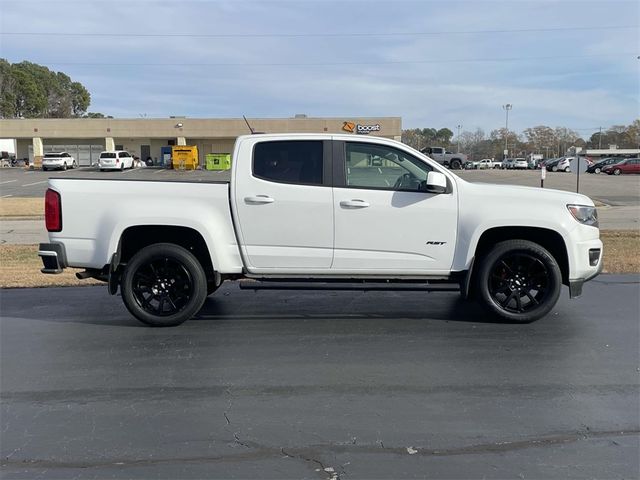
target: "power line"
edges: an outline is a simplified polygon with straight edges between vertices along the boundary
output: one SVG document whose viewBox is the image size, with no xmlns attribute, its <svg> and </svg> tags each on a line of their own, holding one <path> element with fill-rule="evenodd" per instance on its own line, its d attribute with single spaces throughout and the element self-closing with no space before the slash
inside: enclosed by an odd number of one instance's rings
<svg viewBox="0 0 640 480">
<path fill-rule="evenodd" d="M 239 33 L 227 34 L 187 33 L 139 33 L 87 32 L 83 33 L 73 32 L 12 32 L 0 32 L 1 36 L 39 36 L 62 37 L 106 37 L 111 38 L 123 37 L 156 38 L 160 37 L 171 38 L 268 38 L 331 37 L 385 37 L 453 35 L 482 34 L 521 33 L 544 32 L 586 31 L 603 30 L 639 29 L 640 25 L 620 25 L 616 26 L 566 27 L 534 28 L 512 29 L 480 30 L 464 30 L 417 32 L 395 32 L 325 33 L 268 33 L 246 34 Z"/>
<path fill-rule="evenodd" d="M 397 61 L 374 61 L 352 62 L 311 62 L 307 63 L 291 62 L 268 62 L 246 63 L 209 63 L 205 62 L 175 63 L 167 63 L 163 62 L 153 63 L 138 62 L 134 63 L 110 62 L 78 62 L 50 61 L 40 62 L 50 65 L 79 66 L 120 66 L 125 67 L 129 66 L 136 67 L 142 66 L 149 67 L 190 67 L 194 66 L 199 67 L 275 67 L 298 66 L 304 67 L 327 66 L 350 66 L 428 64 L 459 63 L 508 62 L 519 61 L 580 59 L 606 57 L 619 57 L 636 56 L 633 52 L 614 54 L 573 55 L 561 56 L 515 57 L 497 58 L 441 59 Z"/>
</svg>

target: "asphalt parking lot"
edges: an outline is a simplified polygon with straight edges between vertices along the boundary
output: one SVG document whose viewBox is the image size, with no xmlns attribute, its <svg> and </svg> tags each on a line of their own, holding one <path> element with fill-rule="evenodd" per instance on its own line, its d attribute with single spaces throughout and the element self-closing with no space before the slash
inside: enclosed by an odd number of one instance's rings
<svg viewBox="0 0 640 480">
<path fill-rule="evenodd" d="M 147 329 L 130 317 L 118 297 L 108 297 L 104 287 L 3 290 L 0 329 L 1 466 L 3 478 L 302 478 L 317 479 L 386 478 L 638 478 L 640 445 L 639 280 L 638 275 L 605 276 L 586 284 L 583 298 L 569 301 L 566 288 L 557 307 L 546 317 L 530 325 L 491 323 L 476 306 L 460 302 L 457 293 L 391 292 L 284 292 L 239 290 L 236 284 L 223 285 L 195 319 L 173 329 Z"/>
</svg>

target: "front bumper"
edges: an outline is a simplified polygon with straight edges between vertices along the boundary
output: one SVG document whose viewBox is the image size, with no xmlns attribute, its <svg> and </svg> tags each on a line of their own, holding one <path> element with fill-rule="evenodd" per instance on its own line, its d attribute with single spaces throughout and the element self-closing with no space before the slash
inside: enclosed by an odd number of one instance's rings
<svg viewBox="0 0 640 480">
<path fill-rule="evenodd" d="M 68 267 L 64 245 L 56 243 L 40 243 L 38 253 L 43 262 L 43 267 L 40 272 L 47 274 L 57 274 L 62 273 L 63 269 Z"/>
<path fill-rule="evenodd" d="M 596 271 L 588 277 L 582 279 L 570 280 L 569 285 L 570 294 L 570 298 L 576 298 L 581 296 L 582 292 L 583 284 L 599 275 L 603 269 L 603 263 L 601 259 Z"/>
<path fill-rule="evenodd" d="M 603 269 L 603 253 L 604 255 L 603 245 L 600 239 L 596 239 L 576 243 L 576 247 L 573 252 L 574 256 L 573 260 L 572 277 L 569 281 L 570 298 L 576 298 L 581 296 L 583 284 L 599 275 Z"/>
</svg>

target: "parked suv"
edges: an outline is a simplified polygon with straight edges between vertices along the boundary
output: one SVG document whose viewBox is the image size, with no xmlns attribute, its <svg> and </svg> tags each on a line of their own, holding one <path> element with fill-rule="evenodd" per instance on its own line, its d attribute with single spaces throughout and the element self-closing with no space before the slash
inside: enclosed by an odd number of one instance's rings
<svg viewBox="0 0 640 480">
<path fill-rule="evenodd" d="M 100 154 L 98 164 L 100 171 L 109 170 L 124 170 L 128 168 L 133 168 L 134 160 L 129 152 L 121 150 L 116 151 L 105 151 Z"/>
<path fill-rule="evenodd" d="M 512 168 L 517 169 L 527 169 L 528 167 L 528 163 L 526 159 L 524 158 L 515 158 L 513 164 Z"/>
<path fill-rule="evenodd" d="M 42 160 L 42 170 L 45 171 L 52 169 L 58 169 L 67 170 L 67 168 L 76 168 L 77 164 L 73 156 L 66 152 L 55 152 L 51 153 L 45 153 L 45 154 Z"/>
</svg>

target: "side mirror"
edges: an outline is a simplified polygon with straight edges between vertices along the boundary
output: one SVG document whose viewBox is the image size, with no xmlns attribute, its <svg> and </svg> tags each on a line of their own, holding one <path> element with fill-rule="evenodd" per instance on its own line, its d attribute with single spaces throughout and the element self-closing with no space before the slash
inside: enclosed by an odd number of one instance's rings
<svg viewBox="0 0 640 480">
<path fill-rule="evenodd" d="M 445 193 L 447 189 L 447 180 L 445 175 L 439 172 L 431 171 L 427 174 L 426 185 L 426 192 L 438 194 Z"/>
</svg>

